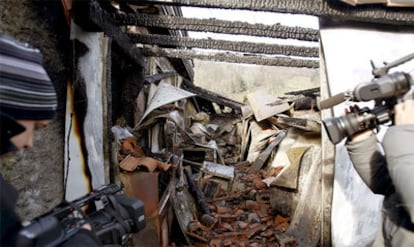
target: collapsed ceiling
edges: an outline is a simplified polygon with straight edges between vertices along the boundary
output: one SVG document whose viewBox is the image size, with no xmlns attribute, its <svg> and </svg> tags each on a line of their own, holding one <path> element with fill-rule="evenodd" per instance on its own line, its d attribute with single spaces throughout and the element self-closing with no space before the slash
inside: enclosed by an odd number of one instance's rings
<svg viewBox="0 0 414 247">
<path fill-rule="evenodd" d="M 84 23 L 86 17 L 93 28 L 102 30 L 115 41 L 130 58 L 138 64 L 142 63 L 141 56 L 169 57 L 174 60 L 175 66 L 181 67 L 178 72 L 188 78 L 192 79 L 191 59 L 211 60 L 215 61 L 277 66 L 319 68 L 319 50 L 318 46 L 319 30 L 310 28 L 285 26 L 278 23 L 273 25 L 255 24 L 239 21 L 228 21 L 211 18 L 207 19 L 187 18 L 183 17 L 180 7 L 185 6 L 207 8 L 233 9 L 309 15 L 345 21 L 354 21 L 387 25 L 414 25 L 414 18 L 411 11 L 407 8 L 392 8 L 381 5 L 366 5 L 354 7 L 339 1 L 320 0 L 316 1 L 296 0 L 281 0 L 261 1 L 253 0 L 239 1 L 221 0 L 171 1 L 161 0 L 149 1 L 127 0 L 93 0 L 76 4 L 84 6 L 74 15 Z M 220 33 L 235 35 L 243 35 L 276 39 L 290 39 L 314 43 L 316 46 L 306 46 L 269 44 L 241 41 L 231 41 L 211 39 L 196 39 L 188 37 L 188 31 Z M 150 32 L 143 31 L 145 26 Z"/>
</svg>

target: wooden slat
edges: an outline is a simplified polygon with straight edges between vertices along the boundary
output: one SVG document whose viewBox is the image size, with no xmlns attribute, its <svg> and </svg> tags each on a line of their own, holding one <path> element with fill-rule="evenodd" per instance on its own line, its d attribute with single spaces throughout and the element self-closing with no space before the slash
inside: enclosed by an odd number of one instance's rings
<svg viewBox="0 0 414 247">
<path fill-rule="evenodd" d="M 214 19 L 208 19 L 186 18 L 174 16 L 141 14 L 130 14 L 121 13 L 113 15 L 116 23 L 120 25 L 131 25 L 164 28 L 175 30 L 197 31 L 204 32 L 226 33 L 227 34 L 244 35 L 264 37 L 274 38 L 291 39 L 310 41 L 318 41 L 319 35 L 319 30 L 315 29 L 299 27 L 294 27 L 277 24 L 273 25 L 255 24 L 251 24 L 246 22 L 236 21 L 229 21 Z"/>
<path fill-rule="evenodd" d="M 332 245 L 331 230 L 331 216 L 332 212 L 333 190 L 334 183 L 335 165 L 335 146 L 330 142 L 326 132 L 323 128 L 321 135 L 322 155 L 322 201 L 321 236 L 321 247 L 327 247 Z M 321 63 L 320 74 L 320 83 L 321 81 L 320 90 L 321 98 L 328 98 L 330 95 L 326 69 L 325 64 L 325 59 L 322 47 L 321 50 L 321 58 L 320 65 Z M 334 116 L 332 110 L 322 110 L 321 113 L 321 118 L 324 119 Z"/>
</svg>

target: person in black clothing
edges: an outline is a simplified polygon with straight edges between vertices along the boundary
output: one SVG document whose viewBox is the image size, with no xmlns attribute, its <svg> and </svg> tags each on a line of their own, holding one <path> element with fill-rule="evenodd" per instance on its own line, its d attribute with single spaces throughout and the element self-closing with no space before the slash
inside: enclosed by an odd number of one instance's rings
<svg viewBox="0 0 414 247">
<path fill-rule="evenodd" d="M 37 129 L 46 126 L 54 116 L 57 104 L 56 93 L 47 73 L 43 67 L 42 55 L 39 51 L 0 32 L 0 156 L 24 148 L 31 148 L 33 145 L 33 132 Z M 21 227 L 21 221 L 15 211 L 15 207 L 18 197 L 18 191 L 0 175 L 0 246 L 16 246 L 16 238 Z M 62 244 L 61 246 L 100 246 L 99 241 L 90 230 L 90 226 L 82 229 L 72 238 Z"/>
</svg>

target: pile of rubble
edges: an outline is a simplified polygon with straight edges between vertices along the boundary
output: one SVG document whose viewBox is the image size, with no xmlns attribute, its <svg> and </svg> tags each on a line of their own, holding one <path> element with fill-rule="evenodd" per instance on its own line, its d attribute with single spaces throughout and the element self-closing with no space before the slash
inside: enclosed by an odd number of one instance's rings
<svg viewBox="0 0 414 247">
<path fill-rule="evenodd" d="M 147 229 L 136 236 L 136 243 L 149 246 L 187 246 L 297 246 L 310 239 L 291 233 L 298 223 L 291 224 L 298 208 L 302 208 L 300 184 L 309 183 L 308 175 L 317 172 L 311 165 L 301 170 L 301 163 L 304 159 L 314 163 L 318 151 L 310 147 L 318 146 L 320 131 L 319 114 L 314 105 L 316 97 L 300 94 L 277 99 L 271 97 L 263 106 L 264 94 L 249 95 L 249 105 L 214 105 L 224 100 L 211 101 L 201 98 L 206 93 L 199 94 L 161 83 L 156 89 L 134 128 L 115 126 L 113 132 L 119 145 L 117 156 L 119 164 L 121 181 L 125 187 L 126 193 L 144 201 L 147 218 Z M 303 102 L 304 98 L 308 103 L 308 110 L 299 110 L 295 102 Z M 182 238 L 172 234 L 174 226 L 179 226 Z M 310 93 L 316 95 L 317 90 Z"/>
<path fill-rule="evenodd" d="M 249 173 L 250 163 L 246 162 L 234 165 L 234 178 L 232 178 L 231 188 L 223 188 L 221 183 L 214 179 L 214 176 L 223 178 L 226 176 L 218 172 L 227 168 L 213 167 L 206 166 L 205 176 L 201 177 L 202 191 L 205 196 L 205 202 L 198 200 L 198 204 L 204 204 L 204 210 L 198 209 L 198 217 L 188 223 L 187 230 L 187 235 L 198 243 L 196 246 L 280 246 L 279 243 L 286 247 L 288 243 L 295 247 L 296 242 L 294 238 L 288 238 L 282 234 L 289 227 L 289 219 L 275 214 L 270 205 L 270 191 L 266 185 L 262 180 L 267 175 L 260 171 Z"/>
</svg>

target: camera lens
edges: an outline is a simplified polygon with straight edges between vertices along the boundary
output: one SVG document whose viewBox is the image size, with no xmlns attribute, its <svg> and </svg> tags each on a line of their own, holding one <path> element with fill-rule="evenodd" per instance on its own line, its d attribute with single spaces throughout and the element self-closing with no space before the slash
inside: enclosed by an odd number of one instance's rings
<svg viewBox="0 0 414 247">
<path fill-rule="evenodd" d="M 333 144 L 336 144 L 346 137 L 345 132 L 343 126 L 344 124 L 341 117 L 337 118 L 329 118 L 322 121 L 327 133 L 328 137 Z"/>
<path fill-rule="evenodd" d="M 374 128 L 377 124 L 376 115 L 371 113 L 361 112 L 357 114 L 351 114 L 334 118 L 330 118 L 322 121 L 327 132 L 328 136 L 332 143 L 336 144 L 346 137 L 350 137 L 357 133 L 365 130 Z"/>
</svg>

